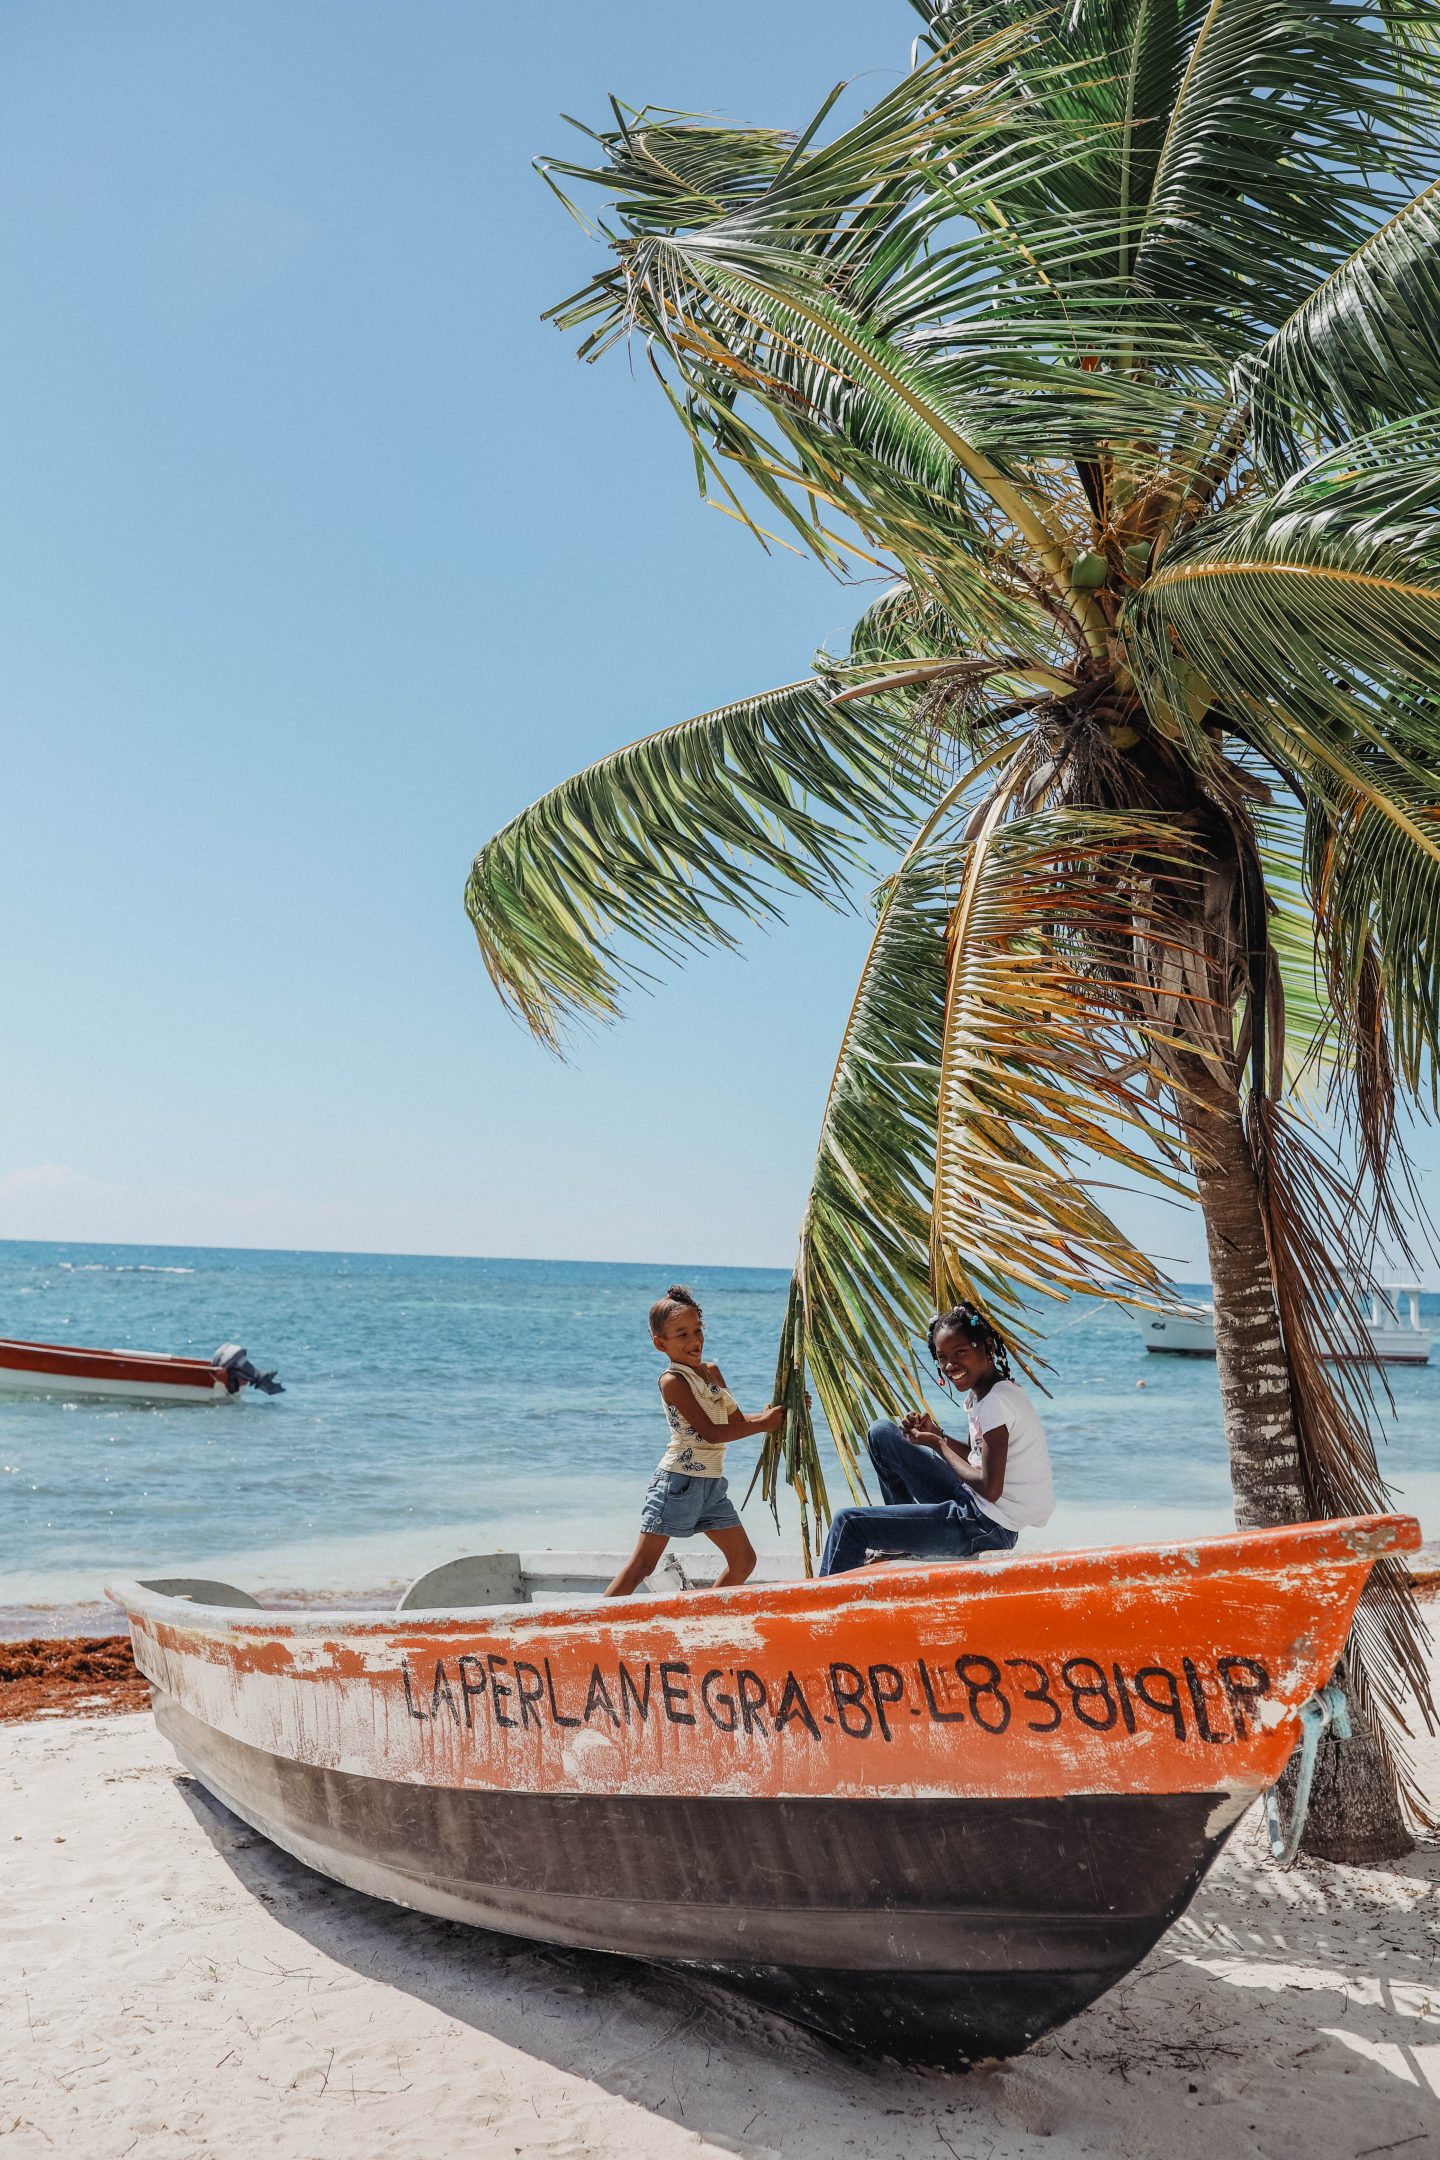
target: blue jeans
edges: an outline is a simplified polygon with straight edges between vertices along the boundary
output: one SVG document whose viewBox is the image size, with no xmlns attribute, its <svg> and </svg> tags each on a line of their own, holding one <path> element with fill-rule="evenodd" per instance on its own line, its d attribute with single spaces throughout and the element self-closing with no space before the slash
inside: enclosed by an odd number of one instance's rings
<svg viewBox="0 0 1440 2160">
<path fill-rule="evenodd" d="M 967 1557 L 982 1551 L 1013 1548 L 1018 1536 L 976 1507 L 972 1489 L 940 1456 L 909 1441 L 895 1422 L 877 1421 L 867 1434 L 868 1449 L 886 1506 L 842 1509 L 833 1519 L 819 1569 L 821 1577 L 861 1567 L 871 1553 L 922 1560 Z"/>
</svg>

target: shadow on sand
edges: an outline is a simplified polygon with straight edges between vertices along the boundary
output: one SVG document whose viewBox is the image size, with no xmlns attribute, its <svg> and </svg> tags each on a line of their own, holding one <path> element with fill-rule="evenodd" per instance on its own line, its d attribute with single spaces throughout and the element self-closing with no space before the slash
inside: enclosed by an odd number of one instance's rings
<svg viewBox="0 0 1440 2160">
<path fill-rule="evenodd" d="M 260 1837 L 186 1776 L 177 1788 L 224 1863 L 282 1925 L 331 1960 L 574 2077 L 581 2078 L 747 2160 L 828 2160 L 851 2144 L 868 2152 L 1000 2160 L 1060 2152 L 1234 2160 L 1417 2160 L 1440 2151 L 1440 1846 L 1430 1842 L 1392 1870 L 1277 1873 L 1264 1861 L 1254 1826 L 1243 1830 L 1188 1912 L 1149 1958 L 1099 2003 L 1015 2061 L 948 2076 L 853 2057 L 709 1984 L 624 1960 L 481 1932 L 364 1897 L 313 1872 Z"/>
</svg>

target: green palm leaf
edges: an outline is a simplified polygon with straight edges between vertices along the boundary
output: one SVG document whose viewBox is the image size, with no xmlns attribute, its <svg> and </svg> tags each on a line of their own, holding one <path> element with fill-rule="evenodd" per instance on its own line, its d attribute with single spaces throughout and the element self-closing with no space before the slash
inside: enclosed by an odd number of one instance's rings
<svg viewBox="0 0 1440 2160">
<path fill-rule="evenodd" d="M 1166 129 L 1206 7 L 1206 0 L 1113 0 L 1068 8 L 1058 32 L 1054 20 L 1020 5 L 969 0 L 911 0 L 930 26 L 927 41 L 932 51 L 973 40 L 987 24 L 1006 19 L 1028 23 L 1031 36 L 1012 64 L 1027 105 L 1039 102 L 1084 145 L 1084 153 L 1060 171 L 1050 171 L 1025 200 L 1024 238 L 1027 249 L 1046 212 L 1061 209 L 1077 234 L 1089 228 L 1094 240 L 1084 251 L 1092 275 L 1102 267 L 1130 295 L 1135 252 L 1166 137 Z M 1082 65 L 1066 76 L 1055 76 L 1052 56 L 1057 42 Z M 1006 207 L 1020 208 L 1012 192 Z"/>
<path fill-rule="evenodd" d="M 1006 201 L 1028 247 L 1049 213 L 1061 212 L 1078 233 L 1092 221 L 1093 246 L 1072 259 L 1092 285 L 1102 263 L 1127 297 L 1164 301 L 1194 332 L 1203 325 L 1217 350 L 1238 358 L 1259 326 L 1264 332 L 1293 307 L 1421 183 L 1435 144 L 1435 63 L 1424 5 L 1377 12 L 1352 0 L 1076 0 L 1058 29 L 1037 17 L 1009 67 L 1020 97 L 1076 146 L 1075 159 Z M 982 0 L 911 0 L 928 23 L 931 51 L 970 44 L 987 29 L 1026 23 L 1025 10 Z M 1052 68 L 1056 43 L 1084 64 L 1062 75 Z"/>
<path fill-rule="evenodd" d="M 1138 286 L 1183 305 L 1205 307 L 1216 342 L 1239 355 L 1255 333 L 1277 326 L 1420 183 L 1435 142 L 1434 59 L 1423 43 L 1425 10 L 1378 12 L 1361 0 L 1213 0 L 1199 24 L 1170 116 L 1135 250 L 1134 273 Z"/>
<path fill-rule="evenodd" d="M 1359 1014 L 1376 966 L 1401 1071 L 1408 1086 L 1431 1085 L 1440 1044 L 1440 993 L 1433 962 L 1433 924 L 1440 919 L 1440 705 L 1432 663 L 1440 622 L 1440 466 L 1429 425 L 1374 436 L 1312 466 L 1272 497 L 1207 524 L 1172 551 L 1126 613 L 1127 648 L 1159 697 L 1177 697 L 1177 671 L 1195 654 L 1227 722 L 1287 776 L 1306 807 L 1306 875 L 1323 967 L 1342 1016 Z"/>
<path fill-rule="evenodd" d="M 1035 17 L 1023 13 L 1008 21 L 997 14 L 905 76 L 858 120 L 827 144 L 813 140 L 835 92 L 796 143 L 774 131 L 725 127 L 713 121 L 647 107 L 615 130 L 590 135 L 604 154 L 600 166 L 549 157 L 540 162 L 547 177 L 604 189 L 628 234 L 638 238 L 709 230 L 736 256 L 746 248 L 771 259 L 780 252 L 842 274 L 857 311 L 864 313 L 896 269 L 907 267 L 944 223 L 982 204 L 1028 194 L 1066 157 L 1081 154 L 1094 127 L 1082 131 L 1062 109 L 1052 115 L 1038 94 L 1021 106 L 1013 96 L 1012 69 L 1031 48 L 1029 81 L 1036 91 L 1073 78 L 1082 67 L 1058 40 L 1036 52 Z M 566 315 L 596 321 L 601 337 L 610 335 L 622 300 L 623 273 L 611 268 L 565 306 Z"/>
<path fill-rule="evenodd" d="M 1294 470 L 1302 440 L 1319 447 L 1440 406 L 1440 183 L 1436 183 L 1370 236 L 1300 306 L 1238 374 L 1243 389 L 1252 402 L 1261 446 L 1273 467 Z"/>
<path fill-rule="evenodd" d="M 1171 550 L 1126 609 L 1123 626 L 1128 651 L 1157 684 L 1174 686 L 1178 667 L 1194 663 L 1233 713 L 1276 699 L 1299 714 L 1324 717 L 1345 741 L 1352 731 L 1420 778 L 1433 768 L 1440 752 L 1440 706 L 1434 697 L 1432 660 L 1440 586 L 1440 430 L 1435 417 L 1351 444 L 1308 467 L 1278 491 L 1214 517 Z"/>
<path fill-rule="evenodd" d="M 637 325 L 669 349 L 684 372 L 695 361 L 697 390 L 717 370 L 778 409 L 800 398 L 805 415 L 825 421 L 842 471 L 857 448 L 874 476 L 892 471 L 940 501 L 968 485 L 1022 534 L 1091 641 L 1103 646 L 1103 627 L 1093 603 L 1073 586 L 1065 538 L 1034 489 L 1027 489 L 984 447 L 984 416 L 965 411 L 941 371 L 890 345 L 829 291 L 791 279 L 778 264 L 724 251 L 710 234 L 705 241 L 634 243 L 630 295 Z M 970 579 L 979 579 L 988 549 L 964 543 L 959 526 L 926 532 L 904 503 L 873 488 L 861 491 L 852 505 L 873 539 L 904 557 L 917 555 L 917 542 L 942 540 L 934 567 L 954 574 L 963 550 Z"/>
<path fill-rule="evenodd" d="M 1337 1016 L 1325 975 L 1323 955 L 1317 948 L 1314 906 L 1305 873 L 1303 819 L 1291 800 L 1278 813 L 1268 809 L 1253 817 L 1268 906 L 1267 931 L 1282 985 L 1284 1042 L 1269 1046 L 1291 1093 L 1319 1103 L 1336 1079 L 1341 1050 L 1336 1040 Z"/>
<path fill-rule="evenodd" d="M 889 837 L 923 776 L 918 758 L 896 720 L 871 702 L 833 706 L 823 684 L 812 678 L 702 714 L 609 755 L 546 795 L 503 828 L 475 857 L 465 900 L 487 968 L 501 995 L 543 1041 L 556 1048 L 565 1016 L 612 1018 L 623 981 L 638 971 L 616 944 L 623 937 L 672 960 L 696 945 L 734 943 L 727 917 L 754 921 L 777 917 L 776 885 L 835 898 L 856 869 L 862 836 Z"/>
<path fill-rule="evenodd" d="M 1355 785 L 1348 789 L 1333 771 L 1312 793 L 1306 823 L 1307 883 L 1314 902 L 1315 939 L 1344 1032 L 1355 1047 L 1346 1064 L 1361 1082 L 1393 1061 L 1407 1090 L 1440 1108 L 1440 995 L 1432 949 L 1440 916 L 1440 778 L 1423 789 L 1408 788 L 1391 773 L 1366 772 L 1367 760 L 1355 758 Z M 1373 1045 L 1367 1060 L 1359 1049 L 1368 1040 Z M 1381 1113 L 1387 1132 L 1391 1123 L 1388 1107 Z M 1396 1141 L 1396 1172 L 1403 1167 Z M 1383 1045 L 1375 1036 L 1383 1021 Z"/>
</svg>

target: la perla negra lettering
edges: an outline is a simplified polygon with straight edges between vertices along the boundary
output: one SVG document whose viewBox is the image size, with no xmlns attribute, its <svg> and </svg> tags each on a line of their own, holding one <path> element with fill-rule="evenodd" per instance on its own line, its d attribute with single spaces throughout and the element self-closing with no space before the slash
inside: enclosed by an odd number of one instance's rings
<svg viewBox="0 0 1440 2160">
<path fill-rule="evenodd" d="M 401 1661 L 400 1682 L 406 1714 L 415 1723 L 490 1734 L 492 1743 L 526 1745 L 525 1734 L 562 1733 L 589 1726 L 619 1734 L 653 1728 L 652 1709 L 661 1711 L 661 1729 L 675 1728 L 669 1745 L 683 1743 L 689 1730 L 717 1733 L 734 1746 L 807 1746 L 892 1743 L 901 1724 L 969 1727 L 978 1745 L 1016 1731 L 1040 1740 L 1065 1734 L 1112 1737 L 1117 1744 L 1160 1730 L 1199 1750 L 1247 1739 L 1259 1724 L 1259 1705 L 1272 1688 L 1264 1663 L 1239 1653 L 1179 1659 L 1180 1671 L 1158 1664 L 1125 1665 L 1082 1654 L 1049 1660 L 971 1650 L 861 1667 L 837 1659 L 818 1675 L 734 1667 L 698 1667 L 680 1659 L 593 1665 L 586 1676 L 557 1677 L 550 1657 L 532 1661 L 478 1649 L 412 1669 L 408 1656 Z"/>
</svg>

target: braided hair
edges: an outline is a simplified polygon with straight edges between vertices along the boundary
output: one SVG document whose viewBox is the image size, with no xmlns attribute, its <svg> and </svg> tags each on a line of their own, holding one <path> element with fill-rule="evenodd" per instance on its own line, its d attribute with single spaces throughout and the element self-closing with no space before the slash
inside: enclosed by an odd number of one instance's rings
<svg viewBox="0 0 1440 2160">
<path fill-rule="evenodd" d="M 677 1315 L 684 1310 L 693 1310 L 697 1316 L 701 1316 L 701 1308 L 692 1293 L 685 1286 L 676 1284 L 670 1286 L 665 1296 L 650 1307 L 648 1318 L 652 1337 L 659 1337 Z"/>
<path fill-rule="evenodd" d="M 937 1357 L 937 1338 L 943 1333 L 960 1335 L 973 1346 L 986 1352 L 994 1364 L 1000 1378 L 1011 1378 L 1008 1349 L 1000 1334 L 978 1308 L 963 1304 L 937 1315 L 930 1323 L 927 1332 L 927 1343 L 932 1359 Z"/>
</svg>

